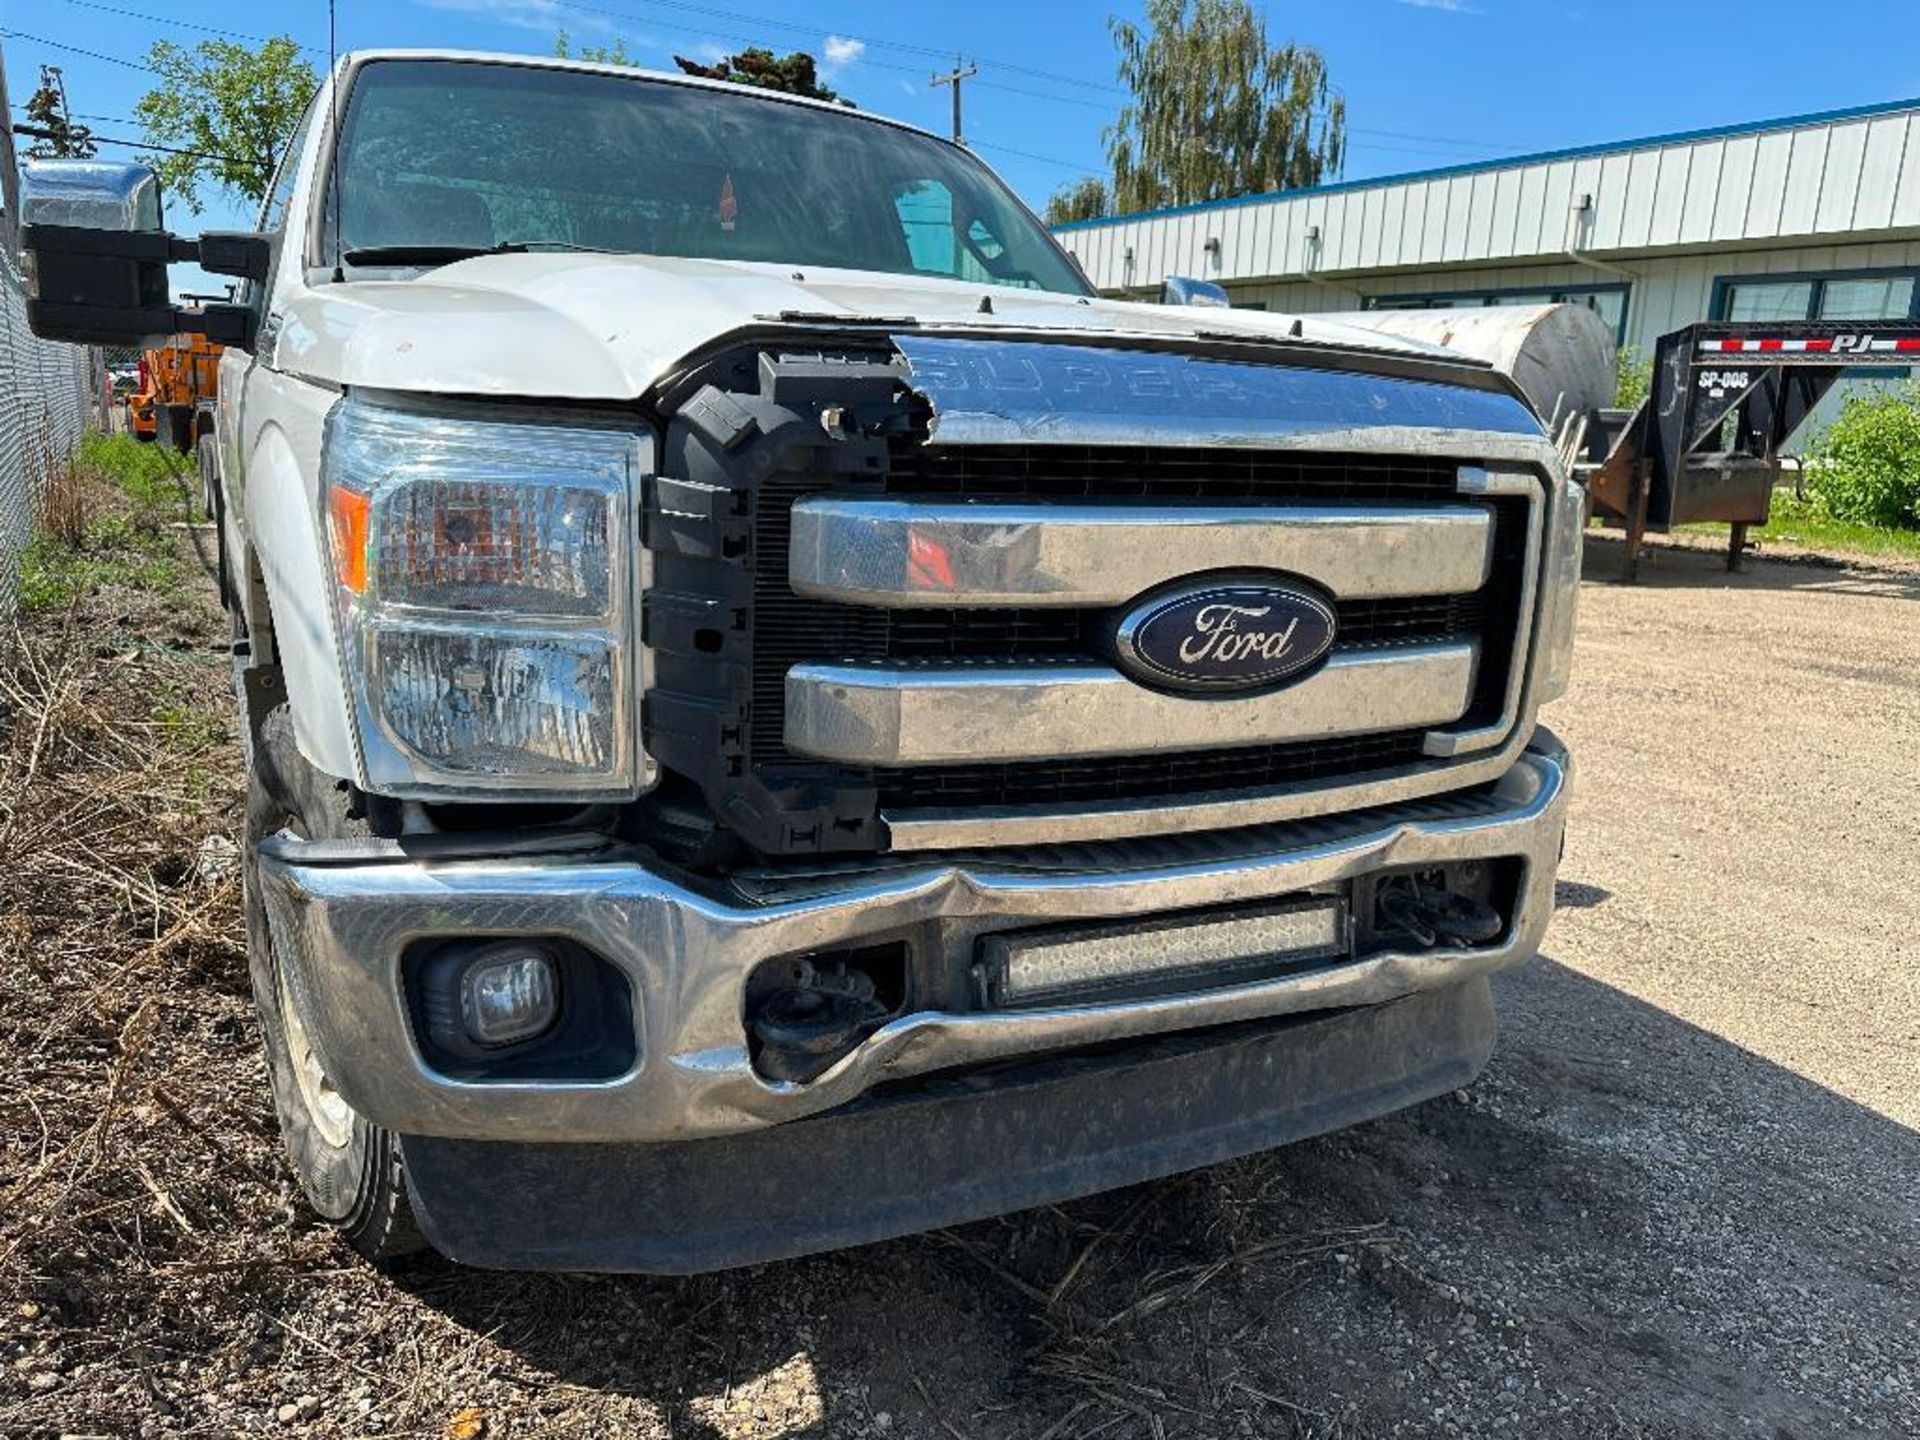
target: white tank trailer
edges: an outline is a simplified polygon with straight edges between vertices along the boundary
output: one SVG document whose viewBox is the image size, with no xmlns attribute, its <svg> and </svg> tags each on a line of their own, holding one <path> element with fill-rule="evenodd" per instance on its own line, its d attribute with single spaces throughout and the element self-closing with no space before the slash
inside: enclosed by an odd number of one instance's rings
<svg viewBox="0 0 1920 1440">
<path fill-rule="evenodd" d="M 1342 322 L 1438 346 L 1485 361 L 1515 380 L 1542 419 L 1556 427 L 1570 416 L 1587 416 L 1613 405 L 1616 391 L 1616 342 L 1612 329 L 1592 310 L 1572 303 L 1421 310 L 1376 310 L 1338 317 Z"/>
</svg>

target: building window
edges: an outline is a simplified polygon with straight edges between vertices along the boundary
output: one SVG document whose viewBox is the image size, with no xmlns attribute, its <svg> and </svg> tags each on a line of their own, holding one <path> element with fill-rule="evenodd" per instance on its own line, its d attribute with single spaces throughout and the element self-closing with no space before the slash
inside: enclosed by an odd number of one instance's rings
<svg viewBox="0 0 1920 1440">
<path fill-rule="evenodd" d="M 1569 286 L 1535 289 L 1488 289 L 1424 294 L 1368 296 L 1364 303 L 1364 309 L 1442 309 L 1565 303 L 1583 304 L 1594 311 L 1612 328 L 1618 341 L 1624 342 L 1630 285 Z"/>
<path fill-rule="evenodd" d="M 1878 271 L 1766 277 L 1728 277 L 1717 280 L 1712 318 L 1723 321 L 1785 322 L 1905 319 L 1920 316 L 1916 306 L 1916 271 Z"/>
<path fill-rule="evenodd" d="M 1813 318 L 1813 285 L 1810 281 L 1773 284 L 1746 284 L 1729 287 L 1724 304 L 1724 318 L 1733 321 L 1799 321 Z"/>
</svg>

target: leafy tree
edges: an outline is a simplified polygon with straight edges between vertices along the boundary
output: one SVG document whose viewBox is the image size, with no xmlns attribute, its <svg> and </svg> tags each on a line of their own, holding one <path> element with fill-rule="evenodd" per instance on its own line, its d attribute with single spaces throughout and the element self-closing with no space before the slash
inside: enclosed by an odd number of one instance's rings
<svg viewBox="0 0 1920 1440">
<path fill-rule="evenodd" d="M 147 158 L 164 184 L 196 214 L 202 210 L 199 188 L 203 182 L 256 203 L 264 199 L 276 165 L 320 79 L 311 65 L 299 58 L 299 45 L 284 35 L 264 41 L 258 49 L 225 40 L 202 41 L 190 51 L 167 41 L 156 41 L 148 50 L 147 63 L 163 80 L 136 103 L 135 112 L 150 143 L 192 152 Z"/>
<path fill-rule="evenodd" d="M 576 58 L 595 63 L 636 66 L 640 63 L 629 55 L 624 38 L 616 37 L 611 46 L 581 45 L 577 51 L 571 50 L 569 33 L 563 28 L 557 34 L 554 54 L 559 58 Z"/>
<path fill-rule="evenodd" d="M 1313 185 L 1339 170 L 1344 157 L 1345 101 L 1330 88 L 1324 56 L 1314 48 L 1293 43 L 1270 45 L 1264 21 L 1246 0 L 1146 0 L 1145 28 L 1115 17 L 1108 22 L 1120 55 L 1116 74 L 1132 95 L 1107 133 L 1114 208 L 1121 213 Z"/>
<path fill-rule="evenodd" d="M 30 123 L 50 133 L 40 138 L 23 153 L 32 158 L 87 158 L 96 154 L 98 148 L 90 129 L 71 120 L 61 67 L 42 65 L 40 69 L 40 86 L 26 101 L 25 112 Z"/>
<path fill-rule="evenodd" d="M 698 77 L 724 81 L 851 105 L 830 88 L 819 82 L 814 56 L 797 50 L 779 58 L 765 48 L 749 47 L 709 65 L 676 55 L 673 61 L 684 73 Z"/>
<path fill-rule="evenodd" d="M 1113 212 L 1107 183 L 1097 177 L 1089 176 L 1057 189 L 1048 199 L 1044 217 L 1047 224 L 1056 225 L 1101 218 Z"/>
</svg>

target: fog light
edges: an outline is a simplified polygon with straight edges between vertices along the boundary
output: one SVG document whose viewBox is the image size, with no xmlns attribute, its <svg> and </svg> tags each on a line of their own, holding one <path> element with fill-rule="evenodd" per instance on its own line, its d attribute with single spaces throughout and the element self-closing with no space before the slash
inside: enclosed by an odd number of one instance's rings
<svg viewBox="0 0 1920 1440">
<path fill-rule="evenodd" d="M 546 950 L 514 941 L 487 947 L 476 954 L 465 967 L 459 984 L 462 1022 L 470 1040 L 489 1049 L 531 1039 L 551 1027 L 559 1014 L 559 990 L 554 960 Z"/>
</svg>

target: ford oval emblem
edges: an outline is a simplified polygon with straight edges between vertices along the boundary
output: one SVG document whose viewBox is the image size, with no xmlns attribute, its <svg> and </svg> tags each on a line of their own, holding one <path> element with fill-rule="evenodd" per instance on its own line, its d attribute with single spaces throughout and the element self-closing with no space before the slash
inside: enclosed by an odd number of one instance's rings
<svg viewBox="0 0 1920 1440">
<path fill-rule="evenodd" d="M 1121 618 L 1114 638 L 1121 666 L 1141 681 L 1173 688 L 1210 691 L 1250 690 L 1274 685 L 1309 668 L 1325 655 L 1333 643 L 1336 621 L 1331 607 L 1318 594 L 1296 585 L 1255 581 L 1218 581 L 1184 584 L 1143 601 Z"/>
</svg>

